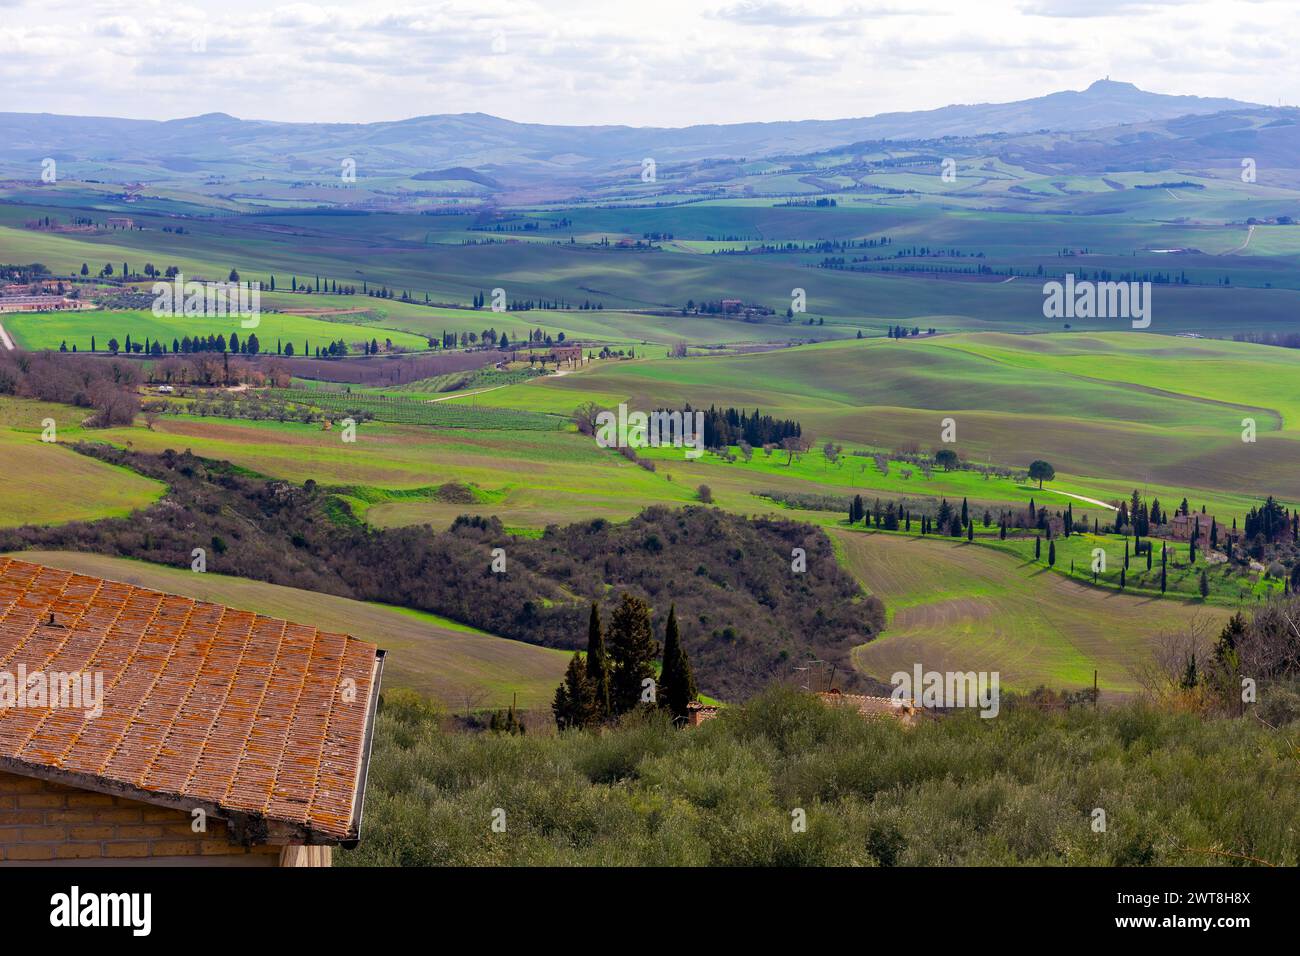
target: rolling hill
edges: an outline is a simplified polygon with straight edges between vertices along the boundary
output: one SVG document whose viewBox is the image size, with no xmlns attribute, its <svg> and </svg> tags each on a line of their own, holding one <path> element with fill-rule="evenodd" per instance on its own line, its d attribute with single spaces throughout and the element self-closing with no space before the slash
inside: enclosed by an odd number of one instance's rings
<svg viewBox="0 0 1300 956">
<path fill-rule="evenodd" d="M 381 173 L 426 171 L 440 166 L 470 167 L 502 180 L 527 181 L 542 175 L 560 181 L 639 164 L 646 155 L 673 162 L 809 153 L 869 140 L 908 140 L 1045 130 L 1082 130 L 1251 107 L 1236 100 L 1168 95 L 1143 91 L 1130 84 L 1101 79 L 1083 91 L 1067 91 L 1005 104 L 950 105 L 938 109 L 851 119 L 690 126 L 681 129 L 619 126 L 552 126 L 512 121 L 480 113 L 422 116 L 400 121 L 363 124 L 311 124 L 239 119 L 221 112 L 165 121 L 0 112 L 0 166 L 31 170 L 49 156 L 75 170 L 80 166 L 115 166 L 121 181 L 183 175 L 204 176 L 238 169 L 303 173 L 335 170 L 344 156 Z"/>
</svg>

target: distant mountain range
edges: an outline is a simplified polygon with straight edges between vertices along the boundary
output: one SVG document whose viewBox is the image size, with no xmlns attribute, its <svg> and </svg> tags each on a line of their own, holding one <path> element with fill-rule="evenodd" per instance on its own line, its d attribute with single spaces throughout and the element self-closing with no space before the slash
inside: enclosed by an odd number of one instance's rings
<svg viewBox="0 0 1300 956">
<path fill-rule="evenodd" d="M 541 178 L 574 179 L 640 163 L 647 156 L 661 163 L 803 154 L 874 140 L 919 140 L 1042 131 L 1080 131 L 1259 107 L 1236 100 L 1159 94 L 1108 79 L 1096 81 L 1084 91 L 1066 91 L 1011 103 L 948 106 L 926 111 L 882 114 L 865 118 L 692 126 L 679 129 L 617 126 L 554 126 L 513 122 L 481 113 L 425 116 L 400 121 L 359 124 L 318 124 L 241 120 L 219 112 L 170 122 L 0 112 L 0 165 L 6 170 L 32 168 L 47 156 L 67 165 L 100 168 L 105 178 L 123 181 L 155 179 L 160 174 L 284 174 L 333 167 L 349 156 L 372 172 L 433 178 L 441 168 L 471 169 L 496 179 L 523 181 Z"/>
</svg>

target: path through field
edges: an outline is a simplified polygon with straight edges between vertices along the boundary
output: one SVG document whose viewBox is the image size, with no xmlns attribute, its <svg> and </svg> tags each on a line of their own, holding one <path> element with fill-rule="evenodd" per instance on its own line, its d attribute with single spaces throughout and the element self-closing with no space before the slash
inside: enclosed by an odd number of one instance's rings
<svg viewBox="0 0 1300 956">
<path fill-rule="evenodd" d="M 466 392 L 456 391 L 449 393 L 442 397 L 426 400 L 426 403 L 436 403 L 450 400 L 450 399 L 467 397 L 487 393 L 502 388 L 509 387 L 506 385 L 500 385 Z"/>
<path fill-rule="evenodd" d="M 1245 250 L 1248 246 L 1252 238 L 1255 227 L 1254 225 L 1248 226 L 1248 230 L 1246 238 L 1241 245 L 1222 254 L 1224 255 L 1230 255 Z"/>
<path fill-rule="evenodd" d="M 1058 489 L 1053 489 L 1059 494 L 1113 511 L 1118 511 L 1118 508 L 1100 500 L 1077 494 L 1061 491 Z"/>
<path fill-rule="evenodd" d="M 0 342 L 6 349 L 11 351 L 15 350 L 15 346 L 1 323 L 0 326 Z"/>
<path fill-rule="evenodd" d="M 998 671 L 1004 689 L 1029 690 L 1040 684 L 1076 690 L 1091 685 L 1095 667 L 1102 691 L 1128 694 L 1138 689 L 1130 668 L 1148 658 L 1150 644 L 1162 633 L 1185 626 L 1198 616 L 1207 618 L 1216 633 L 1228 610 L 1172 600 L 1150 599 L 1087 586 L 1001 552 L 964 542 L 835 529 L 833 534 L 845 564 L 867 589 L 884 600 L 891 621 L 882 636 L 853 650 L 855 667 L 886 682 L 894 671 L 910 671 L 918 661 L 928 671 Z"/>
</svg>

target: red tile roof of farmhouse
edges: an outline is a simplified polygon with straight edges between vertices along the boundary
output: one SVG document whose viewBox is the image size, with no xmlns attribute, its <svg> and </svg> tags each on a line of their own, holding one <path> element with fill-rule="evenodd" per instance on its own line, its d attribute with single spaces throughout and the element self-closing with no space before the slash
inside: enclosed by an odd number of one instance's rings
<svg viewBox="0 0 1300 956">
<path fill-rule="evenodd" d="M 200 601 L 0 556 L 0 673 L 103 674 L 103 712 L 96 717 L 84 707 L 0 706 L 0 769 L 184 809 L 198 808 L 231 824 L 248 842 L 349 843 L 358 838 L 372 728 L 384 653 L 373 645 L 339 634 Z"/>
<path fill-rule="evenodd" d="M 863 717 L 880 717 L 885 716 L 903 719 L 910 718 L 915 712 L 915 702 L 910 699 L 896 700 L 890 697 L 869 696 L 856 694 L 844 694 L 837 689 L 817 693 L 818 698 L 830 706 L 854 709 Z"/>
</svg>

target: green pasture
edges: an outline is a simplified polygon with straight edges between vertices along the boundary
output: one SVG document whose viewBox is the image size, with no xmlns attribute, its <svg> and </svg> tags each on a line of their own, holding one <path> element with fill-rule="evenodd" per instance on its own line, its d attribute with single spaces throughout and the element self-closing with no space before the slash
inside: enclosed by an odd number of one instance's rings
<svg viewBox="0 0 1300 956">
<path fill-rule="evenodd" d="M 251 333 L 257 336 L 261 350 L 275 353 L 278 343 L 293 343 L 296 354 L 303 355 L 304 346 L 323 347 L 341 338 L 350 345 L 391 339 L 395 345 L 409 349 L 427 349 L 427 340 L 423 337 L 373 324 L 332 321 L 304 316 L 264 312 L 254 318 L 244 319 L 237 316 L 212 317 L 156 316 L 149 310 L 92 310 L 5 314 L 0 320 L 19 346 L 30 350 L 57 349 L 65 342 L 69 350 L 90 351 L 93 337 L 97 351 L 106 352 L 108 339 L 115 338 L 124 349 L 126 335 L 130 336 L 132 343 L 159 342 L 170 352 L 173 341 L 186 337 L 221 335 L 228 339 L 233 332 L 244 342 Z M 245 322 L 257 324 L 244 328 Z"/>
<path fill-rule="evenodd" d="M 94 460 L 64 447 L 69 442 L 94 437 L 100 433 L 80 426 L 91 410 L 5 397 L 0 403 L 0 528 L 21 525 L 49 525 L 124 516 L 158 500 L 166 489 L 160 484 L 128 470 Z M 53 442 L 42 441 L 47 421 L 53 421 Z"/>
<path fill-rule="evenodd" d="M 1006 553 L 960 541 L 847 530 L 834 532 L 840 559 L 890 610 L 889 624 L 881 637 L 854 650 L 855 667 L 885 682 L 898 669 L 910 673 L 917 662 L 927 671 L 998 671 L 1002 689 L 1028 691 L 1039 685 L 1078 689 L 1092 686 L 1094 669 L 1102 692 L 1126 694 L 1139 689 L 1133 670 L 1147 661 L 1154 641 L 1164 632 L 1188 628 L 1200 617 L 1213 630 L 1228 616 L 1228 610 L 1174 599 L 1161 600 L 1092 587 Z"/>
</svg>

